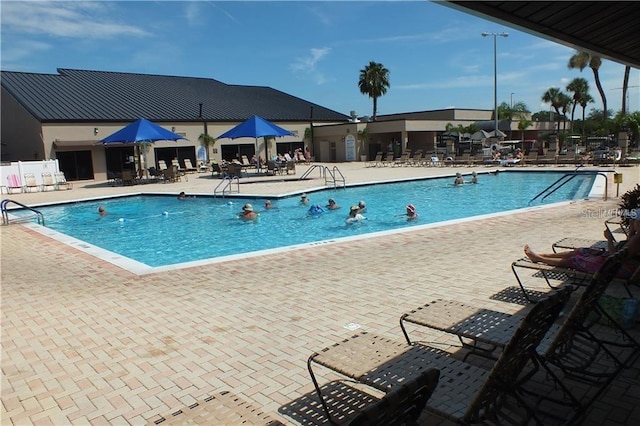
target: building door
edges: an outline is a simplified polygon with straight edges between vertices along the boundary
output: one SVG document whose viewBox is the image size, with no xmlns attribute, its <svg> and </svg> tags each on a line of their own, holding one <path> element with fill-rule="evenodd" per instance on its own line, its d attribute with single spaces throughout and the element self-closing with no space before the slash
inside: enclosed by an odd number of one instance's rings
<svg viewBox="0 0 640 426">
<path fill-rule="evenodd" d="M 119 176 L 123 170 L 135 170 L 134 155 L 134 147 L 132 145 L 128 146 L 105 147 L 105 153 L 107 170 Z"/>
<path fill-rule="evenodd" d="M 87 150 L 88 151 L 74 151 L 56 152 L 56 157 L 58 161 L 60 170 L 65 173 L 65 177 L 69 180 L 90 180 L 94 179 L 91 151 Z"/>
</svg>

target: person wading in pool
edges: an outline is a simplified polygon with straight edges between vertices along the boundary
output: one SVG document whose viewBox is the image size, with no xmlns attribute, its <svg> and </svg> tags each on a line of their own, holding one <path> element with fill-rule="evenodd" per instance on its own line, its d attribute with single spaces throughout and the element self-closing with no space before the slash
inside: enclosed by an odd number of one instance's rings
<svg viewBox="0 0 640 426">
<path fill-rule="evenodd" d="M 348 225 L 349 224 L 357 223 L 365 220 L 366 218 L 359 213 L 360 209 L 358 205 L 352 205 L 350 209 L 349 215 L 345 221 Z"/>
<path fill-rule="evenodd" d="M 242 210 L 243 210 L 239 217 L 245 220 L 254 220 L 258 217 L 256 213 L 254 212 L 253 207 L 251 204 L 248 203 L 243 206 Z"/>
<path fill-rule="evenodd" d="M 340 206 L 336 204 L 335 200 L 332 198 L 331 197 L 328 201 L 328 203 L 326 206 L 327 209 L 332 210 L 339 209 L 340 207 Z"/>
<path fill-rule="evenodd" d="M 418 214 L 417 213 L 414 205 L 410 204 L 406 206 L 406 213 L 399 216 L 406 216 L 407 220 L 414 220 L 418 218 Z"/>
</svg>

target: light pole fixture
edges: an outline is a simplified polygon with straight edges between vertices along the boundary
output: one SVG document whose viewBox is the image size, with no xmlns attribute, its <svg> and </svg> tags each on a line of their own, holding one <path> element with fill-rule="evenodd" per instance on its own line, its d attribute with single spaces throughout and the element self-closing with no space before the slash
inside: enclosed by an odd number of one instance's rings
<svg viewBox="0 0 640 426">
<path fill-rule="evenodd" d="M 493 36 L 493 45 L 494 67 L 494 130 L 496 138 L 498 137 L 498 118 L 497 95 L 497 40 L 496 42 L 498 36 L 503 37 L 508 37 L 508 33 L 504 32 L 500 33 L 492 33 L 484 32 L 480 34 L 484 37 Z"/>
</svg>

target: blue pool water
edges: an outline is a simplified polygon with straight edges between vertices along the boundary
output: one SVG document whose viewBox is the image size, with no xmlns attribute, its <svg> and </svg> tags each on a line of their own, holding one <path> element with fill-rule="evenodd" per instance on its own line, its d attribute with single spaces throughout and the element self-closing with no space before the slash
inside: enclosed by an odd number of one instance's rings
<svg viewBox="0 0 640 426">
<path fill-rule="evenodd" d="M 301 205 L 299 196 L 271 200 L 275 208 L 265 212 L 263 199 L 240 199 L 201 197 L 179 200 L 174 196 L 135 196 L 42 207 L 47 227 L 150 266 L 155 267 L 293 245 L 353 236 L 529 207 L 530 199 L 559 178 L 563 173 L 537 172 L 502 172 L 497 174 L 479 174 L 479 183 L 453 187 L 453 178 L 440 178 L 396 183 L 358 186 L 345 189 L 333 189 L 308 193 L 310 203 L 325 206 L 329 198 L 334 198 L 341 208 L 313 217 L 308 214 L 309 206 Z M 586 175 L 575 179 L 543 202 L 547 203 L 586 198 L 593 184 L 594 176 Z M 360 199 L 367 203 L 366 222 L 350 225 L 345 223 L 350 205 L 357 204 Z M 250 202 L 260 215 L 257 221 L 244 221 L 236 217 L 245 202 Z M 408 221 L 402 216 L 408 203 L 414 204 L 419 215 L 418 220 Z M 109 214 L 101 218 L 97 212 L 98 205 L 103 205 Z"/>
</svg>

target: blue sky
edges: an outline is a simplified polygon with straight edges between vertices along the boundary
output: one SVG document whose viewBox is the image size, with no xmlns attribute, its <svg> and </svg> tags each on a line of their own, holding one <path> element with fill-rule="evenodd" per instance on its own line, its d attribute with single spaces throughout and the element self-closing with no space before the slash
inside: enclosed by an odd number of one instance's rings
<svg viewBox="0 0 640 426">
<path fill-rule="evenodd" d="M 358 91 L 357 83 L 360 69 L 373 60 L 389 68 L 391 86 L 387 94 L 379 99 L 378 114 L 453 108 L 493 109 L 493 37 L 481 38 L 481 32 L 508 32 L 510 37 L 497 39 L 498 79 L 498 102 L 524 101 L 532 112 L 550 109 L 539 100 L 544 91 L 552 86 L 564 89 L 573 78 L 582 77 L 588 80 L 595 103 L 590 107 L 603 108 L 590 70 L 568 70 L 566 63 L 575 50 L 429 1 L 296 1 L 225 1 L 171 2 L 167 1 L 45 2 L 1 0 L 1 70 L 55 74 L 57 68 L 67 68 L 212 78 L 230 84 L 268 86 L 346 114 L 355 109 L 360 115 L 371 115 L 372 101 Z M 620 110 L 624 66 L 606 59 L 599 71 L 610 109 Z M 631 111 L 640 110 L 640 71 L 631 69 L 629 102 Z"/>
</svg>

